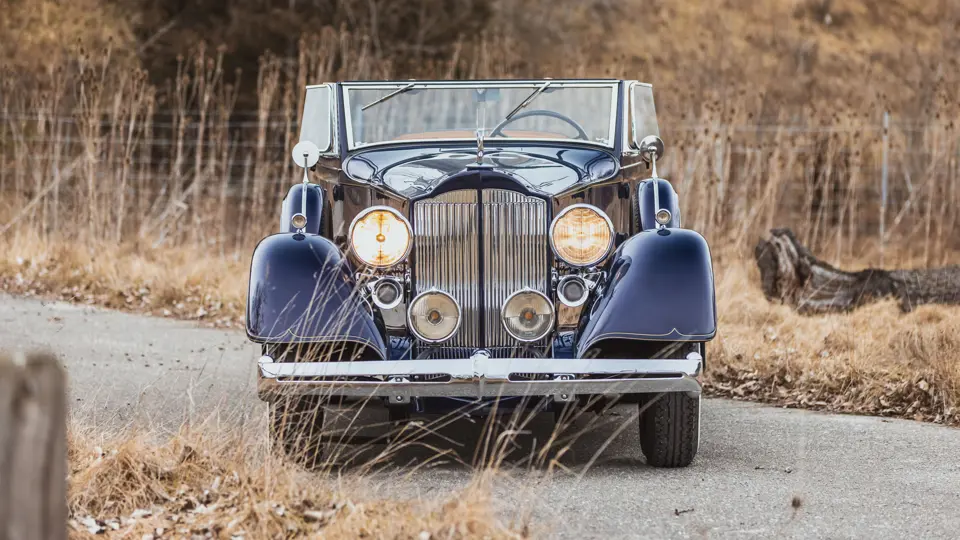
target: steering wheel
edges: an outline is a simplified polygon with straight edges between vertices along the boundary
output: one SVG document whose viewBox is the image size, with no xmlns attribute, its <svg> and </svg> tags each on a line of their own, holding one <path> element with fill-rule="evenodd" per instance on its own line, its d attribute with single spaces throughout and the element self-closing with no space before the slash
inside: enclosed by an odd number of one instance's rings
<svg viewBox="0 0 960 540">
<path fill-rule="evenodd" d="M 558 112 L 549 110 L 530 110 L 515 115 L 511 118 L 501 122 L 491 131 L 490 136 L 495 136 L 506 137 L 506 135 L 502 132 L 503 128 L 512 123 L 527 117 L 538 116 L 544 116 L 557 119 L 562 121 L 573 127 L 577 132 L 576 138 L 587 141 L 589 138 L 584 129 L 574 120 Z"/>
</svg>

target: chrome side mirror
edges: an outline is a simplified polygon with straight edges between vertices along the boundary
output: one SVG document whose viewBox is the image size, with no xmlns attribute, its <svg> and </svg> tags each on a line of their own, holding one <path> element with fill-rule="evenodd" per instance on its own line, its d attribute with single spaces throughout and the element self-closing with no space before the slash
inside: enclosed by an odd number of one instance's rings
<svg viewBox="0 0 960 540">
<path fill-rule="evenodd" d="M 304 169 L 312 167 L 319 161 L 320 153 L 320 149 L 311 141 L 306 140 L 298 143 L 292 150 L 292 156 L 296 165 Z"/>
<path fill-rule="evenodd" d="M 657 135 L 647 135 L 639 143 L 639 151 L 643 160 L 648 163 L 653 163 L 661 158 L 664 152 L 664 143 Z"/>
<path fill-rule="evenodd" d="M 641 156 L 644 161 L 652 165 L 651 178 L 653 182 L 654 205 L 656 220 L 660 228 L 664 228 L 671 218 L 669 211 L 661 209 L 659 199 L 659 190 L 658 181 L 657 162 L 662 156 L 664 152 L 664 143 L 657 135 L 648 135 L 641 140 L 638 145 Z M 661 212 L 667 212 L 664 216 Z"/>
<path fill-rule="evenodd" d="M 307 221 L 306 215 L 307 197 L 307 193 L 309 182 L 308 169 L 318 163 L 320 155 L 320 149 L 312 142 L 307 139 L 296 144 L 292 151 L 292 156 L 295 164 L 303 168 L 304 171 L 302 183 L 301 200 L 301 212 L 293 215 L 290 222 L 299 234 L 303 234 Z"/>
</svg>

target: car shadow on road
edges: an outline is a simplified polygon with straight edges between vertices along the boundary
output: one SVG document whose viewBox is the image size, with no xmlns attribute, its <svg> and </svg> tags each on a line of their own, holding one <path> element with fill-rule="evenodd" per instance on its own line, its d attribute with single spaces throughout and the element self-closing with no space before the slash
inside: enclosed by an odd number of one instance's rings
<svg viewBox="0 0 960 540">
<path fill-rule="evenodd" d="M 438 417 L 415 417 L 405 423 L 392 423 L 384 410 L 335 409 L 328 411 L 325 430 L 328 434 L 325 452 L 334 467 L 341 470 L 383 470 L 419 467 L 454 469 L 494 468 L 555 469 L 578 473 L 590 467 L 613 466 L 636 466 L 643 463 L 638 438 L 637 404 L 622 404 L 599 415 L 593 412 L 579 412 L 570 417 L 557 418 L 552 412 L 533 412 L 511 413 L 494 416 L 474 416 L 462 413 Z"/>
</svg>

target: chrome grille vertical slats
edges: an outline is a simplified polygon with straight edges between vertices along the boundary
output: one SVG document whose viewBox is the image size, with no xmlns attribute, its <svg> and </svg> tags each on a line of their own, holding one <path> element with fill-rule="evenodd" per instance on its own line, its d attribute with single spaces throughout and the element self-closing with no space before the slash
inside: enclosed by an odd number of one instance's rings
<svg viewBox="0 0 960 540">
<path fill-rule="evenodd" d="M 413 224 L 415 233 L 415 273 L 417 293 L 435 288 L 448 292 L 460 303 L 463 314 L 463 320 L 459 332 L 444 346 L 459 347 L 475 347 L 479 339 L 479 253 L 479 241 L 476 216 L 477 208 L 477 193 L 474 189 L 447 193 L 435 198 L 415 203 Z"/>
<path fill-rule="evenodd" d="M 468 189 L 444 193 L 434 198 L 418 201 L 414 204 L 413 221 L 415 236 L 415 254 L 414 273 L 417 294 L 435 287 L 450 293 L 460 304 L 463 311 L 463 322 L 457 335 L 443 345 L 442 355 L 468 356 L 475 348 L 510 348 L 518 344 L 504 329 L 500 319 L 502 304 L 509 295 L 525 287 L 547 293 L 548 268 L 547 211 L 546 201 L 514 191 L 497 189 L 483 190 Z M 478 231 L 478 211 L 482 211 L 483 234 Z M 485 333 L 482 340 L 480 334 L 481 316 Z M 480 299 L 481 289 L 483 293 L 483 314 Z M 480 247 L 481 237 L 483 242 L 482 259 Z M 481 287 L 481 264 L 483 283 Z"/>
<path fill-rule="evenodd" d="M 489 348 L 516 346 L 516 341 L 504 330 L 500 316 L 502 305 L 508 296 L 520 289 L 529 287 L 547 294 L 547 255 L 548 251 L 546 205 L 543 200 L 507 190 L 484 190 L 482 198 L 484 255 L 483 265 L 484 287 L 484 315 L 486 334 L 485 345 Z"/>
</svg>

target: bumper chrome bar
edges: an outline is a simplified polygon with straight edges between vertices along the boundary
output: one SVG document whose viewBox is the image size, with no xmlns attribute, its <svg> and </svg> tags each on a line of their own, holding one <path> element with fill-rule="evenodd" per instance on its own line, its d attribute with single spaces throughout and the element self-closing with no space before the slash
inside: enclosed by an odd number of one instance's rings
<svg viewBox="0 0 960 540">
<path fill-rule="evenodd" d="M 684 359 L 568 359 L 490 358 L 481 352 L 466 359 L 449 359 L 300 363 L 276 362 L 268 355 L 259 359 L 259 393 L 262 399 L 270 400 L 279 395 L 310 395 L 364 397 L 388 397 L 392 403 L 405 403 L 415 397 L 447 397 L 470 398 L 518 396 L 552 396 L 559 401 L 572 401 L 576 395 L 681 392 L 698 395 L 702 390 L 698 379 L 703 367 L 702 356 L 692 352 Z"/>
</svg>

